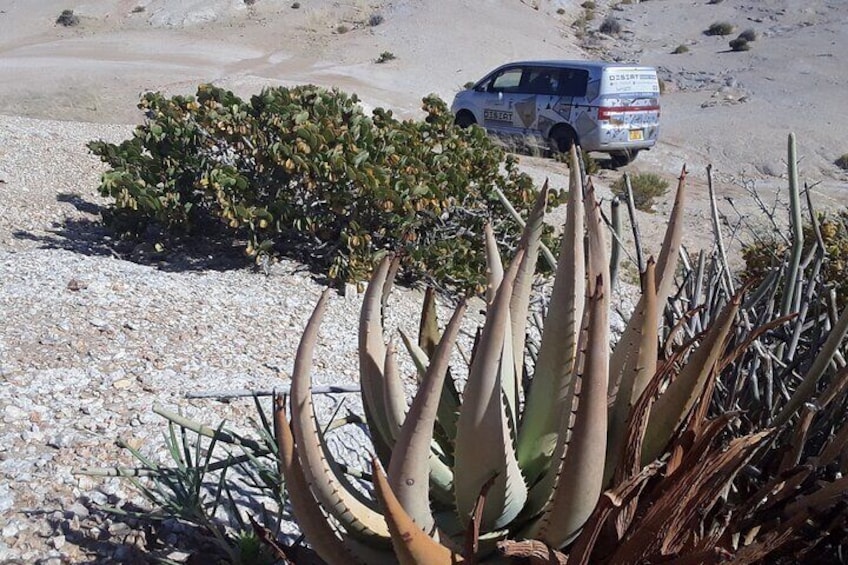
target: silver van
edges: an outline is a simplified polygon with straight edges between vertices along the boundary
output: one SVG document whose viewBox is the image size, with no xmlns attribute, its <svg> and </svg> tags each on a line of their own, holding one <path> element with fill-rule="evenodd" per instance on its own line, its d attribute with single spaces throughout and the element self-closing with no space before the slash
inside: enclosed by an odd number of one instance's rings
<svg viewBox="0 0 848 565">
<path fill-rule="evenodd" d="M 609 153 L 615 166 L 622 166 L 632 161 L 641 150 L 651 148 L 656 142 L 659 130 L 659 84 L 655 68 L 602 62 L 562 60 L 514 62 L 499 67 L 469 88 L 457 94 L 452 105 L 456 123 L 462 127 L 479 124 L 491 134 L 506 140 L 564 152 L 575 142 L 584 150 Z"/>
</svg>

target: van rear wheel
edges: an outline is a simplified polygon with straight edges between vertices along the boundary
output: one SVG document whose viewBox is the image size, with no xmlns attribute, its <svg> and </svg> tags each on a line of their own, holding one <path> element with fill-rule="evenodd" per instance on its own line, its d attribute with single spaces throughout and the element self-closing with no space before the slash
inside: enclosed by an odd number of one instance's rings
<svg viewBox="0 0 848 565">
<path fill-rule="evenodd" d="M 615 152 L 610 154 L 612 167 L 615 168 L 623 167 L 634 161 L 640 151 L 637 148 L 632 150 L 627 150 Z"/>
<path fill-rule="evenodd" d="M 551 149 L 554 154 L 559 153 L 568 153 L 573 145 L 577 144 L 577 137 L 575 132 L 568 126 L 557 126 L 550 134 L 550 141 Z"/>
</svg>

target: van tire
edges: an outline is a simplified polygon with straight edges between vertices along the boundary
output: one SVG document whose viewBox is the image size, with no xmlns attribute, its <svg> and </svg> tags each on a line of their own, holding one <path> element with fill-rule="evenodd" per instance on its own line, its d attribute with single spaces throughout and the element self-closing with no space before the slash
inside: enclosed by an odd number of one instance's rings
<svg viewBox="0 0 848 565">
<path fill-rule="evenodd" d="M 610 154 L 611 162 L 613 168 L 617 168 L 625 166 L 633 162 L 639 153 L 639 149 L 633 149 L 631 150 L 627 150 L 616 152 Z"/>
<path fill-rule="evenodd" d="M 573 145 L 578 143 L 576 132 L 569 126 L 561 124 L 552 129 L 549 136 L 551 150 L 554 154 L 561 153 L 568 153 Z"/>
<path fill-rule="evenodd" d="M 464 110 L 458 113 L 455 119 L 455 125 L 463 129 L 470 127 L 472 125 L 476 124 L 476 120 L 471 112 Z"/>
</svg>

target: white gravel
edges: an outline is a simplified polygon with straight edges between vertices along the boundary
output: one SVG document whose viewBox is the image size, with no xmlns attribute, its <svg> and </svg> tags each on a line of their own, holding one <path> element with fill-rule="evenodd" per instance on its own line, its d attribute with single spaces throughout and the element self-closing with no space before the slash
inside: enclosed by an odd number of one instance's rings
<svg viewBox="0 0 848 565">
<path fill-rule="evenodd" d="M 255 410 L 250 399 L 222 403 L 211 400 L 185 400 L 186 392 L 232 389 L 268 389 L 287 385 L 301 332 L 323 288 L 301 265 L 286 259 L 273 264 L 267 276 L 253 271 L 237 258 L 209 255 L 164 263 L 128 261 L 115 255 L 109 235 L 99 224 L 99 206 L 106 202 L 97 193 L 98 176 L 104 167 L 85 148 L 85 143 L 97 137 L 119 142 L 130 134 L 132 127 L 45 121 L 0 116 L 0 322 L 0 560 L 18 560 L 22 563 L 144 563 L 153 551 L 180 562 L 189 556 L 190 547 L 178 552 L 189 532 L 174 520 L 158 533 L 161 541 L 151 546 L 141 525 L 104 514 L 100 505 L 145 505 L 129 482 L 77 474 L 78 469 L 133 465 L 129 454 L 114 444 L 119 437 L 157 460 L 166 460 L 163 445 L 164 420 L 150 410 L 157 404 L 214 427 L 225 418 L 232 429 L 252 434 Z M 316 384 L 350 384 L 357 380 L 356 329 L 362 296 L 350 291 L 332 296 L 317 348 L 313 379 Z M 399 326 L 415 336 L 422 292 L 397 287 L 390 302 L 386 326 L 392 332 Z M 363 464 L 368 452 L 351 435 L 332 444 L 345 459 Z M 465 339 L 470 340 L 481 307 L 470 307 Z M 409 377 L 413 370 L 401 351 L 402 373 Z M 325 399 L 318 404 L 327 418 L 333 403 Z M 347 396 L 348 407 L 358 410 L 356 395 Z M 449 316 L 448 306 L 442 305 L 442 321 Z"/>
</svg>

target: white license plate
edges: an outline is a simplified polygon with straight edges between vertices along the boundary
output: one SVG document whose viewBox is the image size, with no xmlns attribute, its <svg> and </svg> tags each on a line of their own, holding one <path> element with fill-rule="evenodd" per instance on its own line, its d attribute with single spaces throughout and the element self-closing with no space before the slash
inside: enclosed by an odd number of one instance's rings
<svg viewBox="0 0 848 565">
<path fill-rule="evenodd" d="M 643 131 L 642 129 L 638 129 L 636 130 L 630 130 L 629 133 L 629 140 L 632 141 L 639 141 L 643 140 Z"/>
</svg>

